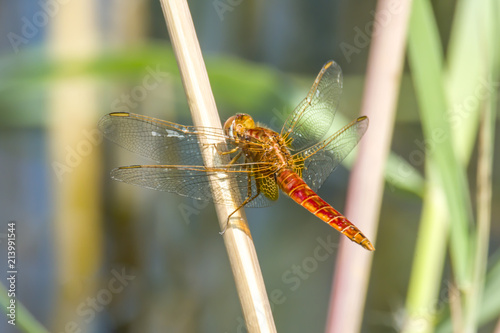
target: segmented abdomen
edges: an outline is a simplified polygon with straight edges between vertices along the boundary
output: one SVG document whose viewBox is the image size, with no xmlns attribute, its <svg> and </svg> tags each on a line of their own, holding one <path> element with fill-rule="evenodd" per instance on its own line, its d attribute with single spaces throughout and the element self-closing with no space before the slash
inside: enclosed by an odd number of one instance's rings
<svg viewBox="0 0 500 333">
<path fill-rule="evenodd" d="M 369 240 L 363 234 L 360 230 L 330 205 L 323 200 L 293 171 L 285 169 L 278 172 L 277 179 L 279 185 L 282 191 L 289 196 L 296 202 L 305 208 L 319 218 L 342 233 L 354 242 L 359 244 L 368 250 L 372 251 L 375 249 Z"/>
</svg>

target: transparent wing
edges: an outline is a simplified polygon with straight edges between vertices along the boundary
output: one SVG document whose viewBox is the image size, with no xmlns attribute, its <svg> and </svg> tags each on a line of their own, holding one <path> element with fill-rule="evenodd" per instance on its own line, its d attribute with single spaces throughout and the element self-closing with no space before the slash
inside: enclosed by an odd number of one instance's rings
<svg viewBox="0 0 500 333">
<path fill-rule="evenodd" d="M 348 125 L 343 128 L 330 137 L 294 155 L 293 158 L 296 164 L 296 172 L 301 173 L 304 180 L 314 191 L 317 191 L 331 173 L 342 161 L 357 144 L 368 128 L 368 117 L 359 117 Z"/>
<path fill-rule="evenodd" d="M 187 126 L 131 113 L 118 112 L 106 115 L 99 121 L 99 127 L 105 136 L 112 141 L 131 151 L 165 165 L 130 166 L 115 169 L 110 173 L 113 179 L 148 188 L 175 193 L 196 199 L 212 201 L 225 204 L 241 204 L 248 196 L 256 198 L 245 207 L 262 207 L 270 205 L 276 199 L 269 195 L 270 191 L 268 183 L 260 179 L 274 173 L 272 165 L 265 163 L 243 163 L 246 157 L 237 150 L 228 155 L 214 154 L 218 168 L 205 168 L 199 141 L 201 136 L 210 139 L 224 139 L 226 143 L 219 151 L 227 151 L 236 148 L 232 139 L 226 136 L 221 129 Z M 216 191 L 211 189 L 210 182 L 211 177 L 216 177 L 216 181 L 227 182 L 227 191 Z M 231 164 L 222 165 L 225 160 L 233 160 Z M 231 195 L 227 196 L 228 191 Z"/>
<path fill-rule="evenodd" d="M 165 191 L 200 200 L 205 200 L 225 204 L 235 204 L 240 205 L 248 197 L 258 196 L 244 207 L 264 207 L 274 203 L 260 189 L 259 176 L 255 177 L 255 171 L 259 174 L 268 174 L 274 172 L 268 164 L 251 164 L 228 165 L 217 168 L 208 168 L 201 166 L 173 166 L 151 165 L 122 167 L 112 170 L 111 175 L 113 179 L 131 184 L 156 190 Z M 210 177 L 215 178 L 222 190 L 211 189 Z"/>
<path fill-rule="evenodd" d="M 331 60 L 325 64 L 318 75 L 307 96 L 295 109 L 285 122 L 281 134 L 287 141 L 291 140 L 290 147 L 295 151 L 299 151 L 318 143 L 325 135 L 331 126 L 339 104 L 343 83 L 342 70 L 338 64 Z"/>
<path fill-rule="evenodd" d="M 200 137 L 211 138 L 224 139 L 232 149 L 231 139 L 226 137 L 221 129 L 187 126 L 131 113 L 119 112 L 115 112 L 104 116 L 99 122 L 99 127 L 105 137 L 127 149 L 142 156 L 146 157 L 158 163 L 168 165 L 203 165 L 203 160 L 199 142 Z"/>
</svg>

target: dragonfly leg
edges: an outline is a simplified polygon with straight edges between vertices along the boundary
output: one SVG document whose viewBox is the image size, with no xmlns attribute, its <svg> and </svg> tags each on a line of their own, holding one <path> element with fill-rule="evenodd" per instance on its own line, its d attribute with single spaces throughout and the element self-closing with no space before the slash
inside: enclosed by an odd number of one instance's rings
<svg viewBox="0 0 500 333">
<path fill-rule="evenodd" d="M 242 155 L 242 151 L 240 149 L 240 151 L 229 163 L 229 165 L 231 165 L 235 163 L 240 157 Z"/>
<path fill-rule="evenodd" d="M 220 232 L 218 232 L 222 235 L 225 233 L 228 227 L 231 216 L 236 213 L 236 212 L 242 208 L 247 204 L 254 200 L 260 193 L 256 193 L 255 195 L 251 197 L 247 197 L 243 203 L 239 206 L 230 214 L 229 215 L 227 219 L 226 224 L 223 230 Z"/>
<path fill-rule="evenodd" d="M 221 155 L 226 155 L 231 154 L 237 152 L 240 148 L 241 147 L 236 147 L 228 151 L 224 151 L 219 148 L 219 144 L 215 144 L 213 145 L 216 151 Z"/>
<path fill-rule="evenodd" d="M 225 233 L 229 225 L 230 217 L 234 214 L 239 210 L 252 201 L 261 193 L 258 189 L 256 194 L 252 196 L 251 193 L 252 189 L 251 188 L 251 177 L 248 177 L 248 185 L 247 196 L 246 198 L 241 205 L 236 208 L 228 217 L 224 229 L 220 232 L 218 232 L 222 235 Z"/>
<path fill-rule="evenodd" d="M 231 154 L 236 152 L 241 149 L 239 148 L 241 147 L 236 147 L 228 151 L 223 151 L 225 150 L 220 149 L 219 144 L 209 144 L 205 145 L 208 146 L 207 148 L 211 146 L 215 149 L 218 154 L 222 156 Z M 241 154 L 241 150 L 240 153 L 238 154 L 238 158 Z"/>
<path fill-rule="evenodd" d="M 237 152 L 240 148 L 238 147 L 236 147 L 231 150 L 227 151 L 220 151 L 216 148 L 221 155 L 226 155 L 231 154 Z M 241 150 L 239 154 L 239 155 L 241 154 Z"/>
<path fill-rule="evenodd" d="M 231 150 L 226 152 L 222 151 L 219 151 L 217 147 L 216 146 L 216 149 L 220 155 L 226 155 L 234 153 L 238 151 L 239 150 L 238 154 L 232 158 L 232 159 L 228 164 L 228 165 L 232 165 L 236 163 L 236 162 L 240 157 L 242 155 L 242 151 L 239 147 L 235 147 L 235 148 Z"/>
</svg>

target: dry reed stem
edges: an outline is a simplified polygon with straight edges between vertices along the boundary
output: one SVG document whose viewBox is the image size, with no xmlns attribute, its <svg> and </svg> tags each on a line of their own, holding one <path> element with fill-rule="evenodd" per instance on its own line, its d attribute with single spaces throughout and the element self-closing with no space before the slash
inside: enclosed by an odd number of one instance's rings
<svg viewBox="0 0 500 333">
<path fill-rule="evenodd" d="M 194 125 L 220 128 L 221 125 L 196 34 L 188 6 L 186 0 L 160 0 L 171 40 L 177 60 L 191 112 Z M 247 327 L 249 332 L 276 332 L 271 310 L 254 246 L 243 211 L 239 210 L 231 219 L 231 225 L 223 235 Z M 221 229 L 224 229 L 228 215 L 236 209 L 236 205 L 231 206 L 216 204 L 216 209 Z M 204 157 L 206 166 L 213 164 L 213 150 L 205 149 L 206 153 Z M 228 185 L 223 182 L 212 179 L 212 186 L 222 190 Z M 206 149 L 217 142 L 203 142 Z M 231 192 L 226 191 L 229 197 Z"/>
</svg>

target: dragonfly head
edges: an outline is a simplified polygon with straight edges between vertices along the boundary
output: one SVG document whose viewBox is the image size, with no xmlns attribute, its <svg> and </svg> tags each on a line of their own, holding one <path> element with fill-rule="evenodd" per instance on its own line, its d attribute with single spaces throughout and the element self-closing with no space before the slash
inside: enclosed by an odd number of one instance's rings
<svg viewBox="0 0 500 333">
<path fill-rule="evenodd" d="M 224 125 L 224 130 L 225 134 L 234 139 L 244 134 L 245 130 L 255 128 L 255 123 L 251 116 L 247 114 L 237 114 L 227 119 Z"/>
</svg>

